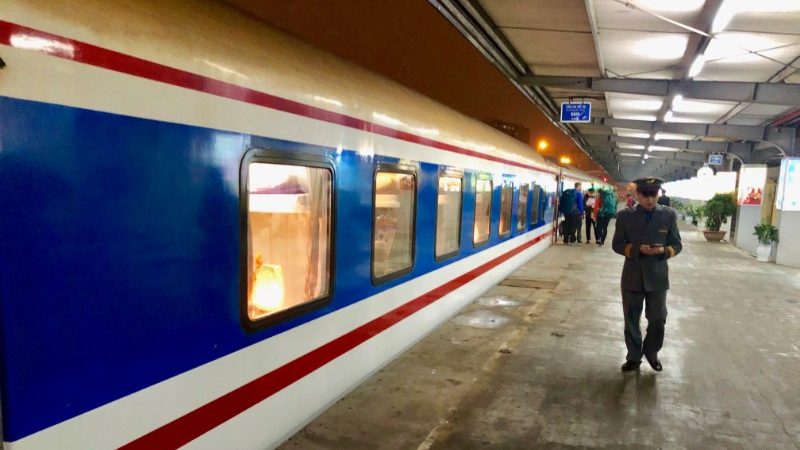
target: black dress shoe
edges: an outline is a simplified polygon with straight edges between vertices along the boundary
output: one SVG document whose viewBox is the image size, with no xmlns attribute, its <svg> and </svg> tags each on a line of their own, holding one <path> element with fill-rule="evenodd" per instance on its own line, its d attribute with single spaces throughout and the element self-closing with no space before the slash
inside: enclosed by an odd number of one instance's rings
<svg viewBox="0 0 800 450">
<path fill-rule="evenodd" d="M 649 364 L 654 370 L 659 372 L 663 370 L 662 364 L 661 363 L 657 357 L 657 356 L 650 357 L 650 356 L 645 355 L 646 358 Z"/>
<path fill-rule="evenodd" d="M 621 366 L 621 370 L 624 372 L 638 370 L 640 366 L 641 362 L 642 361 L 627 361 Z"/>
</svg>

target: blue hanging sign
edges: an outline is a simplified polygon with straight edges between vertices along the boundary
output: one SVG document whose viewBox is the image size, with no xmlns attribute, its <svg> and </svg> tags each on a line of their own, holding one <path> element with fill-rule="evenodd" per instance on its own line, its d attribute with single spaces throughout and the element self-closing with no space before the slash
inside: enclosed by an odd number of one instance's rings
<svg viewBox="0 0 800 450">
<path fill-rule="evenodd" d="M 571 103 L 565 102 L 561 104 L 561 114 L 560 121 L 563 123 L 589 123 L 591 119 L 591 103 L 588 102 L 584 103 Z"/>
<path fill-rule="evenodd" d="M 715 155 L 711 154 L 713 155 L 709 155 L 708 162 L 709 165 L 713 165 L 718 166 L 723 164 L 723 155 Z"/>
</svg>

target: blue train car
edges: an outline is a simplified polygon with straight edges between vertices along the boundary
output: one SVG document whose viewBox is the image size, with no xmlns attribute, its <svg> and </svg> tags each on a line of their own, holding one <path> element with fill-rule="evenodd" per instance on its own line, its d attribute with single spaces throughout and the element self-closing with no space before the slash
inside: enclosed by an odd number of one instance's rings
<svg viewBox="0 0 800 450">
<path fill-rule="evenodd" d="M 0 140 L 0 341 L 3 441 L 9 449 L 166 448 L 262 448 L 276 446 L 332 403 L 523 263 L 551 245 L 558 169 L 515 140 L 382 78 L 286 37 L 223 3 L 184 1 L 123 3 L 9 0 L 0 23 Z"/>
</svg>

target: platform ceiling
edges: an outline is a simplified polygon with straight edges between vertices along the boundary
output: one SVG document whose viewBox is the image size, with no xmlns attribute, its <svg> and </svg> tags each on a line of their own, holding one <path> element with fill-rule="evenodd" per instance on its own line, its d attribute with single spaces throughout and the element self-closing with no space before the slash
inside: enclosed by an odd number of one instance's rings
<svg viewBox="0 0 800 450">
<path fill-rule="evenodd" d="M 673 179 L 691 176 L 710 153 L 736 154 L 728 160 L 761 161 L 796 151 L 800 80 L 800 0 L 431 0 L 464 23 L 472 19 L 490 37 L 509 59 L 521 58 L 526 70 L 508 76 L 524 86 L 541 88 L 553 102 L 592 101 L 594 123 L 574 126 L 588 151 L 617 179 L 624 180 L 654 174 Z M 773 87 L 784 88 L 793 88 L 776 96 L 735 96 L 735 92 L 765 92 Z M 627 80 L 659 80 L 642 93 L 641 86 Z M 603 82 L 606 78 L 616 81 L 611 90 Z M 669 91 L 655 92 L 650 88 L 667 86 Z M 796 128 L 789 131 L 780 129 L 787 126 Z"/>
<path fill-rule="evenodd" d="M 406 2 L 342 0 L 326 2 L 308 0 L 282 1 L 229 0 L 232 4 L 308 42 L 393 79 L 480 121 L 500 120 L 523 125 L 531 130 L 530 144 L 546 138 L 551 144 L 543 154 L 550 157 L 570 156 L 577 167 L 600 174 L 599 168 L 620 182 L 647 175 L 658 175 L 672 180 L 691 177 L 713 152 L 726 155 L 726 168 L 733 162 L 762 162 L 798 153 L 797 128 L 800 123 L 800 0 L 419 0 Z M 555 127 L 560 102 L 583 101 L 592 102 L 593 123 Z"/>
</svg>

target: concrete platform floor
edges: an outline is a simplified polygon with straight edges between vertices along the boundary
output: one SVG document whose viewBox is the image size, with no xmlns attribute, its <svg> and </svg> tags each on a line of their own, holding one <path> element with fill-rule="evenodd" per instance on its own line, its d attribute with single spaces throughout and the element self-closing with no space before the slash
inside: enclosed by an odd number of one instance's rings
<svg viewBox="0 0 800 450">
<path fill-rule="evenodd" d="M 665 370 L 657 375 L 644 363 L 640 372 L 624 374 L 618 369 L 625 356 L 619 282 L 622 260 L 607 245 L 555 246 L 536 258 L 333 406 L 283 445 L 284 449 L 567 449 L 586 448 L 617 449 L 800 449 L 800 271 L 760 262 L 728 244 L 708 244 L 692 226 L 683 231 L 685 251 L 671 262 L 672 288 L 668 295 L 669 313 L 665 346 L 660 356 Z M 508 285 L 531 284 L 527 289 Z"/>
</svg>

